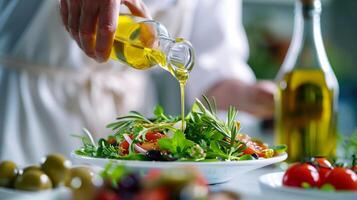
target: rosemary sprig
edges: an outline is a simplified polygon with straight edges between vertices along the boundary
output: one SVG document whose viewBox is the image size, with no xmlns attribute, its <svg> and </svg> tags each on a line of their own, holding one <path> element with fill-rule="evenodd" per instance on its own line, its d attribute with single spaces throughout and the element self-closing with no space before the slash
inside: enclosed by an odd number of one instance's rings
<svg viewBox="0 0 357 200">
<path fill-rule="evenodd" d="M 170 152 L 173 157 L 182 160 L 193 160 L 197 161 L 206 160 L 244 160 L 255 159 L 250 155 L 245 155 L 243 152 L 247 147 L 245 143 L 239 141 L 238 136 L 240 132 L 240 123 L 236 120 L 238 112 L 234 107 L 230 107 L 227 113 L 227 117 L 225 121 L 221 120 L 217 115 L 217 108 L 214 98 L 210 101 L 205 95 L 202 102 L 197 98 L 190 112 L 185 118 L 186 128 L 183 133 L 176 123 L 181 120 L 179 116 L 173 117 L 165 114 L 164 109 L 160 106 L 156 106 L 154 110 L 155 118 L 149 119 L 134 110 L 127 115 L 122 117 L 118 117 L 115 122 L 108 124 L 107 128 L 113 129 L 115 141 L 114 143 L 109 139 L 107 140 L 102 138 L 98 141 L 98 145 L 92 144 L 88 138 L 82 137 L 83 147 L 77 151 L 78 154 L 96 157 L 117 159 L 146 160 L 145 155 L 137 153 L 135 149 L 142 144 L 146 142 L 146 134 L 151 131 L 155 132 L 157 131 L 167 136 L 158 140 L 157 143 L 161 150 Z M 132 141 L 128 150 L 130 154 L 123 156 L 120 145 L 124 140 L 129 140 L 128 135 Z M 281 147 L 277 151 L 283 151 Z"/>
</svg>

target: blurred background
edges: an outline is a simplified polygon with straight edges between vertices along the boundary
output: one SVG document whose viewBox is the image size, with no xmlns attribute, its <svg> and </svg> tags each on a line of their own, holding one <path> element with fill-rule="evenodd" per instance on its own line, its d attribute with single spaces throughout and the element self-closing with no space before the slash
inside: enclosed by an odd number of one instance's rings
<svg viewBox="0 0 357 200">
<path fill-rule="evenodd" d="M 323 11 L 321 19 L 322 32 L 325 46 L 330 62 L 338 79 L 340 86 L 339 119 L 339 129 L 342 134 L 349 135 L 357 128 L 357 94 L 357 80 L 355 76 L 354 70 L 357 65 L 357 42 L 356 38 L 357 34 L 357 26 L 355 26 L 357 19 L 357 0 L 322 0 L 323 6 Z M 245 29 L 248 37 L 250 48 L 250 57 L 248 62 L 259 79 L 274 79 L 284 59 L 292 37 L 294 22 L 294 0 L 244 0 L 243 9 L 243 17 Z"/>
</svg>

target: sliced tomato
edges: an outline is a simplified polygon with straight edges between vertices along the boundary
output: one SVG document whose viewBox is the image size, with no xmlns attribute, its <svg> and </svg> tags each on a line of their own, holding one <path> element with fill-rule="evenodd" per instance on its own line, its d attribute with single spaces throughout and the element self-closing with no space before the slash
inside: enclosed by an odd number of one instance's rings
<svg viewBox="0 0 357 200">
<path fill-rule="evenodd" d="M 119 145 L 119 154 L 122 155 L 127 155 L 129 152 L 129 146 L 130 146 L 128 142 L 124 139 Z M 134 135 L 133 136 L 132 134 L 128 136 L 132 139 L 134 138 Z"/>
<path fill-rule="evenodd" d="M 156 142 L 158 139 L 165 137 L 165 135 L 159 132 L 147 132 L 146 135 L 146 140 L 151 142 L 155 142 L 154 141 Z"/>
<path fill-rule="evenodd" d="M 246 154 L 250 154 L 250 155 L 257 152 L 255 150 L 253 147 L 249 146 L 244 150 L 243 149 L 243 153 Z"/>
<path fill-rule="evenodd" d="M 357 176 L 355 172 L 350 169 L 341 167 L 336 167 L 328 173 L 326 175 L 325 184 L 331 184 L 337 190 L 357 190 Z"/>
<path fill-rule="evenodd" d="M 157 142 L 144 142 L 140 144 L 140 148 L 141 147 L 146 150 L 159 150 L 159 146 Z"/>
<path fill-rule="evenodd" d="M 119 154 L 122 155 L 127 155 L 129 152 L 129 144 L 128 142 L 124 140 L 125 141 L 122 141 L 119 145 Z"/>
</svg>

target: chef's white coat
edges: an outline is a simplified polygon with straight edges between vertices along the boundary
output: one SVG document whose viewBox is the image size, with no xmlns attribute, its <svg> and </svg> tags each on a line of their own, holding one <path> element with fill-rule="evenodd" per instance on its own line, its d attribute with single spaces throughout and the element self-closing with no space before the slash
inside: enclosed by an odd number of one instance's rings
<svg viewBox="0 0 357 200">
<path fill-rule="evenodd" d="M 137 110 L 146 114 L 150 113 L 157 99 L 153 77 L 168 77 L 168 73 L 156 69 L 149 73 L 144 71 L 136 71 L 117 62 L 109 62 L 105 64 L 99 64 L 89 58 L 80 50 L 61 24 L 58 8 L 58 1 L 52 0 L 34 0 L 30 1 L 12 0 L 2 0 L 0 4 L 0 160 L 10 159 L 22 164 L 38 162 L 41 157 L 49 153 L 57 152 L 69 155 L 72 150 L 80 146 L 80 141 L 72 137 L 71 134 L 79 134 L 83 127 L 87 127 L 98 137 L 111 132 L 104 128 L 106 124 L 114 120 L 117 115 L 124 114 L 131 110 Z M 153 14 L 153 18 L 165 25 L 173 37 L 184 37 L 191 41 L 196 51 L 197 56 L 196 65 L 190 76 L 190 80 L 187 87 L 188 95 L 188 102 L 192 102 L 195 97 L 199 97 L 202 93 L 217 82 L 227 78 L 235 78 L 250 82 L 255 80 L 253 73 L 246 63 L 248 56 L 248 49 L 247 40 L 241 23 L 241 0 L 147 0 L 146 2 Z M 164 96 L 170 97 L 174 91 L 166 88 Z"/>
</svg>

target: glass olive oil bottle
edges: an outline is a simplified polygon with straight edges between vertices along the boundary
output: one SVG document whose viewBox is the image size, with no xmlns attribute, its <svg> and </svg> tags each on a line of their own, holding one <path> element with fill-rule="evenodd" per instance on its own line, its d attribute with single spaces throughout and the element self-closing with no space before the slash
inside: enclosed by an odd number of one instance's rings
<svg viewBox="0 0 357 200">
<path fill-rule="evenodd" d="M 119 15 L 117 31 L 115 35 L 113 47 L 111 53 L 111 59 L 118 60 L 136 69 L 143 70 L 148 69 L 157 65 L 171 73 L 178 81 L 179 83 L 181 94 L 181 104 L 182 130 L 184 126 L 184 107 L 185 91 L 184 89 L 190 72 L 194 65 L 194 51 L 192 45 L 187 41 L 181 38 L 172 39 L 164 26 L 155 21 L 141 18 L 130 15 Z"/>
<path fill-rule="evenodd" d="M 337 135 L 337 111 L 338 95 L 339 89 L 337 80 L 327 58 L 323 43 L 320 26 L 321 3 L 320 0 L 296 0 L 295 11 L 295 27 L 292 42 L 285 60 L 278 74 L 277 79 L 278 91 L 275 98 L 276 104 L 276 139 L 278 144 L 286 144 L 288 147 L 288 162 L 294 162 L 310 156 L 326 156 L 331 158 L 335 156 Z"/>
</svg>

